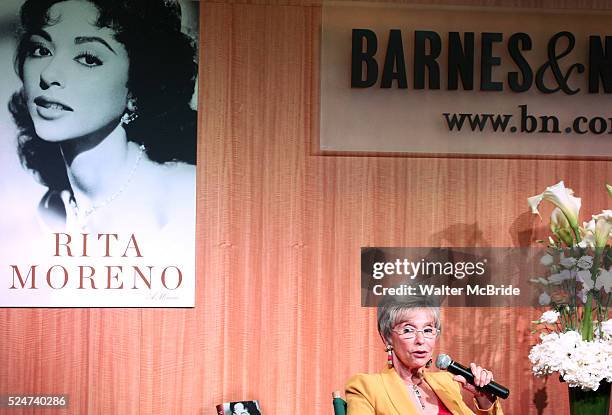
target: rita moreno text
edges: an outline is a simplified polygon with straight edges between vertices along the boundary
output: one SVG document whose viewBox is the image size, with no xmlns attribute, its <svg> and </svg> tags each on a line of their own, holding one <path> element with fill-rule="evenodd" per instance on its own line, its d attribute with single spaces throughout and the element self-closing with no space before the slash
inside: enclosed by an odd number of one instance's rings
<svg viewBox="0 0 612 415">
<path fill-rule="evenodd" d="M 81 289 L 157 289 L 176 290 L 181 286 L 183 279 L 182 272 L 179 266 L 170 264 L 163 265 L 147 263 L 135 234 L 130 234 L 129 238 L 122 239 L 120 235 L 115 233 L 82 234 L 53 233 L 54 247 L 51 259 L 62 259 L 62 264 L 41 265 L 37 264 L 28 266 L 10 265 L 12 276 L 10 289 L 36 289 L 46 286 L 57 290 L 66 288 Z"/>
</svg>

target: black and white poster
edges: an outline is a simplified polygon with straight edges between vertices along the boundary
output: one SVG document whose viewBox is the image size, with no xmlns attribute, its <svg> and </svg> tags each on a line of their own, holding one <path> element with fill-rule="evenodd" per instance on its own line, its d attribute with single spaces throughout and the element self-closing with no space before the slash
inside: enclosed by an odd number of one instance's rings
<svg viewBox="0 0 612 415">
<path fill-rule="evenodd" d="M 198 35 L 199 10 L 197 1 L 149 0 L 66 0 L 8 0 L 0 4 L 0 74 L 0 98 L 5 104 L 0 107 L 0 307 L 193 307 L 195 299 L 195 256 Z"/>
</svg>

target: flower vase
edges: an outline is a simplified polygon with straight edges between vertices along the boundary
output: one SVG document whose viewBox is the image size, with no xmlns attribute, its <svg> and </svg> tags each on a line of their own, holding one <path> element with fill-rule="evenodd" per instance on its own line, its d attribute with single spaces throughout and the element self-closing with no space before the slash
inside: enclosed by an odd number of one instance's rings
<svg viewBox="0 0 612 415">
<path fill-rule="evenodd" d="M 568 391 L 569 391 L 570 415 L 609 415 L 610 401 L 611 383 L 604 381 L 602 381 L 596 391 L 590 390 L 583 390 L 579 387 L 569 387 Z"/>
</svg>

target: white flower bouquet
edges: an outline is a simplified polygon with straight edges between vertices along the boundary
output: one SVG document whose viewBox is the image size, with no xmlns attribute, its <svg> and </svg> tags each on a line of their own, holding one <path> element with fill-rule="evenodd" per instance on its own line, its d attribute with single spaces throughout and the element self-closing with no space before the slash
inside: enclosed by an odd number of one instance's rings
<svg viewBox="0 0 612 415">
<path fill-rule="evenodd" d="M 565 187 L 562 181 L 541 193 L 528 199 L 532 212 L 539 215 L 538 206 L 542 201 L 549 201 L 555 205 L 550 218 L 551 235 L 546 242 L 547 252 L 540 261 L 550 272 L 548 276 L 535 278 L 531 281 L 543 285 L 544 291 L 539 298 L 540 304 L 550 306 L 552 310 L 546 311 L 536 322 L 536 332 L 540 332 L 541 342 L 532 348 L 529 355 L 535 376 L 545 376 L 556 373 L 572 387 L 579 387 L 585 390 L 596 390 L 602 381 L 612 382 L 612 320 L 608 319 L 612 287 L 612 248 L 608 242 L 612 231 L 612 210 L 604 210 L 579 226 L 579 214 L 581 199 L 574 196 L 572 190 Z M 612 197 L 612 187 L 607 186 L 608 192 Z"/>
</svg>

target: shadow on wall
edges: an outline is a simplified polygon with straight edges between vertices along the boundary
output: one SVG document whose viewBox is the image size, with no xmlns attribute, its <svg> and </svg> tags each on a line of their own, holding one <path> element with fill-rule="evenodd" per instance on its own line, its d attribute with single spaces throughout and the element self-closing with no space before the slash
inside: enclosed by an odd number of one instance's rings
<svg viewBox="0 0 612 415">
<path fill-rule="evenodd" d="M 512 223 L 509 229 L 509 233 L 513 242 L 513 246 L 518 247 L 529 247 L 534 243 L 535 235 L 540 234 L 545 227 L 537 225 L 541 222 L 538 217 L 529 211 L 526 211 L 518 216 Z M 547 378 L 544 380 L 545 384 L 534 392 L 532 402 L 537 410 L 537 414 L 540 415 L 544 414 L 544 410 L 548 405 L 548 395 L 546 385 Z"/>
<path fill-rule="evenodd" d="M 489 246 L 489 242 L 484 238 L 482 230 L 479 228 L 477 223 L 468 224 L 464 223 L 459 223 L 450 226 L 439 232 L 432 235 L 432 246 L 437 247 L 485 247 Z"/>
<path fill-rule="evenodd" d="M 544 413 L 544 409 L 548 406 L 548 397 L 546 388 L 545 386 L 535 391 L 533 398 L 533 402 L 536 408 L 537 412 L 538 415 L 542 415 Z"/>
<path fill-rule="evenodd" d="M 518 247 L 528 247 L 532 245 L 535 233 L 536 234 L 540 232 L 535 232 L 537 228 L 536 226 L 539 222 L 539 218 L 535 215 L 528 211 L 526 211 L 518 216 L 512 223 L 509 229 L 509 233 L 513 242 L 513 246 Z"/>
</svg>

